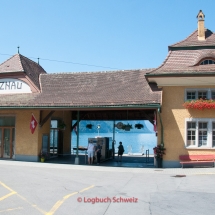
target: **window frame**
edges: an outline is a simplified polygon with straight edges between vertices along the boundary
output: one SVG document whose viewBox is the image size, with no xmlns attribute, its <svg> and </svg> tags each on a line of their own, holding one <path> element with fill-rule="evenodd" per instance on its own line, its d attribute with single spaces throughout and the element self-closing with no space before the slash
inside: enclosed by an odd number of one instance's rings
<svg viewBox="0 0 215 215">
<path fill-rule="evenodd" d="M 191 121 L 187 121 L 189 122 L 186 122 L 187 128 L 186 127 L 187 132 L 186 137 L 186 146 L 189 147 L 194 145 L 194 146 L 196 145 L 191 143 L 195 142 L 196 143 L 196 122 Z M 192 124 L 189 129 L 188 126 L 189 128 L 188 123 L 194 124 L 195 122 L 195 130 L 192 126 Z M 193 135 L 193 133 L 194 131 L 195 135 Z M 189 146 L 188 144 L 189 141 Z M 193 138 L 194 136 L 195 138 Z"/>
<path fill-rule="evenodd" d="M 198 147 L 202 147 L 205 146 L 204 141 L 205 143 L 204 136 L 205 136 L 204 133 L 205 131 L 207 135 L 206 136 L 206 147 L 208 144 L 208 122 L 206 121 L 199 121 L 197 126 L 198 128 L 198 135 L 197 133 L 198 137 Z M 203 128 L 205 127 L 200 128 L 200 124 L 206 124 L 206 128 Z M 201 144 L 200 146 L 200 141 L 203 142 Z M 201 140 L 200 140 L 200 136 L 201 136 L 202 136 Z M 203 133 L 200 135 L 200 131 L 201 132 Z"/>
<path fill-rule="evenodd" d="M 213 123 L 215 123 L 215 118 L 185 118 L 185 143 L 185 148 L 190 149 L 215 149 L 215 144 L 213 147 L 213 131 L 215 131 L 215 127 L 213 130 Z M 199 131 L 202 130 L 206 130 L 206 129 L 200 129 L 199 127 L 199 123 L 207 123 L 207 139 L 207 143 L 208 144 L 199 146 Z M 188 122 L 194 122 L 196 123 L 195 136 L 195 144 L 193 145 L 188 145 L 188 126 Z M 215 136 L 214 137 L 215 139 Z"/>
<path fill-rule="evenodd" d="M 205 58 L 207 59 L 202 59 L 204 60 L 200 61 L 199 65 L 208 65 L 215 64 L 215 60 L 210 58 Z M 209 63 L 210 61 L 213 63 Z M 207 63 L 205 63 L 206 61 Z"/>
<path fill-rule="evenodd" d="M 185 101 L 198 100 L 199 98 L 199 93 L 205 93 L 206 91 L 206 95 L 207 99 L 206 97 L 207 100 L 211 99 L 215 100 L 215 96 L 214 99 L 212 97 L 214 92 L 214 97 L 215 95 L 215 88 L 186 88 L 184 94 L 184 99 Z M 192 93 L 195 92 L 195 99 L 188 99 L 188 95 L 186 94 L 191 93 Z"/>
</svg>

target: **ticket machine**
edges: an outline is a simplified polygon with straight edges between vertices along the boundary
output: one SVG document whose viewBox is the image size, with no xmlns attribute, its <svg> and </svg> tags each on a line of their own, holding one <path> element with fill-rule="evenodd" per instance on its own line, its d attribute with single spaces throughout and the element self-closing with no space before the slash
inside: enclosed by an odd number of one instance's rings
<svg viewBox="0 0 215 215">
<path fill-rule="evenodd" d="M 98 142 L 101 146 L 102 147 L 101 152 L 101 161 L 103 161 L 109 159 L 111 156 L 112 158 L 112 138 L 110 137 L 97 137 L 93 138 L 88 138 L 88 144 L 91 140 L 95 146 L 95 148 L 98 144 Z"/>
</svg>

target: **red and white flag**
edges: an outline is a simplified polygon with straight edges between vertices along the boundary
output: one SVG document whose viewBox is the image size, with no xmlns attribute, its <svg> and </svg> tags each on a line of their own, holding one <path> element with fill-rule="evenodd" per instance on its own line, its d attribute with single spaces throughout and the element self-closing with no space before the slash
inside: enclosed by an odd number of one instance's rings
<svg viewBox="0 0 215 215">
<path fill-rule="evenodd" d="M 77 136 L 77 126 L 75 126 L 74 129 L 73 129 Z"/>
<path fill-rule="evenodd" d="M 30 129 L 32 134 L 33 134 L 36 128 L 38 123 L 33 114 L 32 115 L 30 123 Z"/>
<path fill-rule="evenodd" d="M 156 112 L 154 112 L 154 121 L 153 119 L 154 123 L 154 130 L 157 134 L 157 123 L 156 116 Z"/>
</svg>

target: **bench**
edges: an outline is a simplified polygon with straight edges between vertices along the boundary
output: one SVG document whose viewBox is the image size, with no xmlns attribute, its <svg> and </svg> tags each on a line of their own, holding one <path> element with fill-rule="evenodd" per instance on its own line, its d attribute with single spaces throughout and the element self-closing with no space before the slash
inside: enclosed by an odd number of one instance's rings
<svg viewBox="0 0 215 215">
<path fill-rule="evenodd" d="M 215 167 L 215 163 L 213 162 L 215 162 L 214 158 L 215 156 L 213 155 L 180 155 L 179 157 L 180 163 L 182 166 L 183 169 L 184 165 L 185 164 L 189 164 L 204 163 L 209 163 L 213 165 L 213 167 Z"/>
</svg>

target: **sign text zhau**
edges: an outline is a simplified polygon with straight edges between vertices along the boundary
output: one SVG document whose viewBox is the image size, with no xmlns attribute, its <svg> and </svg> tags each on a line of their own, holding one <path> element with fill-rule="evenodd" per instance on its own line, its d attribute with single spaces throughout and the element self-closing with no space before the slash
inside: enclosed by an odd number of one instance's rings
<svg viewBox="0 0 215 215">
<path fill-rule="evenodd" d="M 11 93 L 30 93 L 31 91 L 30 87 L 29 86 L 29 85 L 22 81 L 17 79 L 0 79 L 0 94 Z"/>
</svg>

